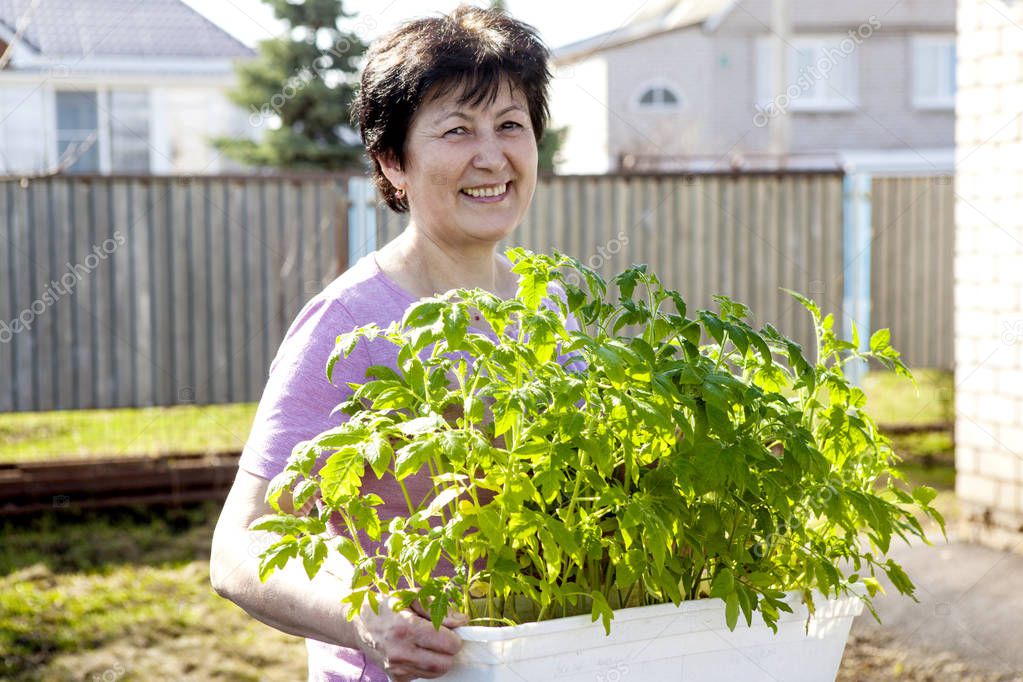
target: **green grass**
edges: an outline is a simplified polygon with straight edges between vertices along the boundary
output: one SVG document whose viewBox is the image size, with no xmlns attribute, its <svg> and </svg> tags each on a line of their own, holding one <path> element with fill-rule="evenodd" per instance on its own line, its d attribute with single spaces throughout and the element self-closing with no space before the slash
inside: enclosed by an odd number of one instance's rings
<svg viewBox="0 0 1023 682">
<path fill-rule="evenodd" d="M 183 511 L 93 512 L 70 518 L 54 512 L 16 523 L 6 522 L 2 528 L 5 548 L 0 566 L 0 679 L 13 681 L 118 679 L 271 680 L 305 679 L 305 651 L 301 640 L 271 630 L 213 593 L 208 582 L 209 544 L 219 507 L 209 504 Z"/>
<path fill-rule="evenodd" d="M 184 406 L 130 409 L 61 411 L 34 413 L 0 413 L 0 462 L 37 461 L 62 458 L 149 455 L 175 453 L 240 451 L 248 435 L 256 407 L 254 403 L 205 406 Z"/>
<path fill-rule="evenodd" d="M 863 389 L 867 396 L 866 410 L 881 424 L 912 424 L 946 422 L 952 421 L 954 413 L 954 388 L 952 373 L 936 370 L 913 370 L 918 386 L 917 390 L 909 380 L 887 371 L 871 372 L 866 375 L 863 384 Z"/>
</svg>

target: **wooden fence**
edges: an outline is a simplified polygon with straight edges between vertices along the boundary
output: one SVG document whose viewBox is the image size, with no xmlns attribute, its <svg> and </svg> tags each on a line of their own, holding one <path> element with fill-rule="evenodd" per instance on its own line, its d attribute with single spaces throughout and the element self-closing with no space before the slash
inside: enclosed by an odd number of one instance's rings
<svg viewBox="0 0 1023 682">
<path fill-rule="evenodd" d="M 872 186 L 871 324 L 872 328 L 890 327 L 894 346 L 901 351 L 910 366 L 951 369 L 954 361 L 953 335 L 954 190 L 951 175 L 913 178 L 875 178 Z"/>
<path fill-rule="evenodd" d="M 809 316 L 781 287 L 801 292 L 835 315 L 837 329 L 841 329 L 846 268 L 851 260 L 865 255 L 843 253 L 843 175 L 836 173 L 572 176 L 549 177 L 539 183 L 529 212 L 513 241 L 534 250 L 557 249 L 578 258 L 609 277 L 633 263 L 645 262 L 672 288 L 679 290 L 691 308 L 714 308 L 712 294 L 722 293 L 750 305 L 758 325 L 768 321 L 807 347 L 813 337 Z M 950 176 L 874 178 L 872 185 L 871 298 L 871 329 L 890 327 L 894 343 L 911 366 L 952 369 L 954 191 Z M 406 219 L 380 207 L 377 214 L 378 244 L 398 234 Z"/>
<path fill-rule="evenodd" d="M 842 175 L 805 173 L 784 175 L 616 176 L 557 176 L 539 182 L 529 213 L 515 235 L 514 242 L 536 251 L 558 250 L 578 258 L 608 278 L 633 263 L 647 263 L 666 285 L 681 292 L 691 310 L 705 308 L 717 310 L 711 295 L 722 293 L 751 306 L 758 325 L 768 321 L 803 344 L 812 340 L 812 323 L 802 307 L 779 289 L 783 287 L 807 294 L 840 317 L 843 291 L 842 236 Z M 379 244 L 400 232 L 404 219 L 381 209 L 377 217 Z"/>
<path fill-rule="evenodd" d="M 163 178 L 157 177 L 78 177 L 0 182 L 0 297 L 0 411 L 233 402 L 258 399 L 275 350 L 299 308 L 348 262 L 347 178 L 332 176 Z M 575 256 L 608 277 L 637 261 L 648 263 L 667 285 L 680 291 L 692 309 L 713 307 L 712 294 L 723 293 L 752 306 L 756 325 L 768 321 L 806 345 L 812 339 L 809 317 L 780 287 L 808 294 L 839 320 L 843 317 L 844 270 L 852 254 L 843 254 L 843 176 L 836 173 L 771 174 L 567 176 L 543 178 L 514 242 L 538 251 L 557 249 Z M 946 177 L 878 179 L 873 182 L 872 303 L 871 328 L 892 327 L 894 343 L 913 366 L 952 368 L 952 186 Z M 378 246 L 397 235 L 408 219 L 371 204 L 365 207 L 375 219 Z M 25 322 L 26 330 L 13 330 L 14 321 Z"/>
<path fill-rule="evenodd" d="M 69 177 L 0 182 L 0 242 L 5 245 L 0 271 L 0 410 L 39 410 L 251 401 L 259 398 L 275 349 L 301 305 L 338 273 L 338 262 L 347 263 L 345 178 L 331 176 L 287 178 L 229 177 L 164 178 L 154 177 Z"/>
</svg>

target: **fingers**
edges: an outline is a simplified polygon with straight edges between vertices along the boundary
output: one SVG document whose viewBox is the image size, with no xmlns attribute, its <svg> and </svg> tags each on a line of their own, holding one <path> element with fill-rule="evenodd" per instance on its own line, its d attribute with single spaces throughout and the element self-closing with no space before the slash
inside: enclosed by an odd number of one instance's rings
<svg viewBox="0 0 1023 682">
<path fill-rule="evenodd" d="M 442 676 L 449 671 L 453 663 L 452 657 L 442 655 L 426 649 L 412 649 L 407 657 L 397 656 L 388 661 L 388 674 L 395 680 L 411 680 L 419 678 L 431 679 Z"/>
<path fill-rule="evenodd" d="M 446 626 L 436 630 L 424 614 L 422 607 L 416 603 L 413 608 L 396 612 L 385 606 L 377 613 L 367 612 L 360 615 L 360 631 L 363 644 L 360 648 L 396 682 L 418 678 L 436 678 L 447 672 L 453 664 L 455 655 L 461 648 L 461 638 Z M 465 618 L 460 614 L 452 614 L 444 623 L 463 624 Z"/>
<path fill-rule="evenodd" d="M 442 625 L 447 628 L 455 628 L 464 626 L 468 624 L 469 620 L 468 616 L 459 612 L 449 612 L 442 622 Z M 421 617 L 432 622 L 430 615 L 418 601 L 415 601 L 409 608 Z"/>
<path fill-rule="evenodd" d="M 464 626 L 468 624 L 470 618 L 466 615 L 458 612 L 448 613 L 442 624 L 445 628 L 456 628 Z"/>
<path fill-rule="evenodd" d="M 461 647 L 462 639 L 445 627 L 439 630 L 434 629 L 431 623 L 420 620 L 425 628 L 416 633 L 415 643 L 418 648 L 450 656 L 457 654 Z"/>
</svg>

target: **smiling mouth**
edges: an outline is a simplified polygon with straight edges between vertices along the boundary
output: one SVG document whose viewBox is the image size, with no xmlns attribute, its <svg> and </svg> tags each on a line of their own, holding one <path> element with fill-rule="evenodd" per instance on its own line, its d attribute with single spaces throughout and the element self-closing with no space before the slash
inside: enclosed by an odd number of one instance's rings
<svg viewBox="0 0 1023 682">
<path fill-rule="evenodd" d="M 497 185 L 468 188 L 464 188 L 460 190 L 461 193 L 473 198 L 491 198 L 495 199 L 504 196 L 507 192 L 510 182 L 506 182 Z"/>
</svg>

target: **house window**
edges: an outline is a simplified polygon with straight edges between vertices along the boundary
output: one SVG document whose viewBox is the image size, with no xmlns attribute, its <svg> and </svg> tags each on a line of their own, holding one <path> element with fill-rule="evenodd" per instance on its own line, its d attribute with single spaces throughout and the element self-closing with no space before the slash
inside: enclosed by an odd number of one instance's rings
<svg viewBox="0 0 1023 682">
<path fill-rule="evenodd" d="M 955 36 L 916 36 L 913 40 L 913 99 L 915 107 L 921 109 L 953 109 L 955 105 L 956 81 L 955 73 L 956 67 L 956 51 Z"/>
<path fill-rule="evenodd" d="M 150 168 L 149 121 L 149 95 L 147 91 L 110 91 L 110 135 L 111 169 L 116 172 L 148 172 Z"/>
<path fill-rule="evenodd" d="M 638 108 L 646 110 L 676 110 L 681 108 L 681 98 L 676 89 L 670 85 L 662 83 L 654 83 L 646 86 L 640 89 L 640 94 L 637 100 Z"/>
<path fill-rule="evenodd" d="M 774 82 L 774 43 L 770 37 L 758 38 L 756 67 L 757 99 L 760 106 L 807 112 L 830 111 L 850 111 L 858 105 L 858 78 L 857 43 L 847 36 L 796 37 L 790 41 L 788 56 L 788 78 L 783 88 L 777 87 Z"/>
<path fill-rule="evenodd" d="M 56 95 L 58 160 L 71 173 L 99 172 L 149 172 L 151 159 L 149 93 L 142 90 L 103 90 L 90 92 L 74 91 L 58 91 Z"/>
<path fill-rule="evenodd" d="M 57 91 L 56 98 L 58 160 L 61 166 L 74 173 L 99 172 L 100 168 L 97 92 Z"/>
</svg>

